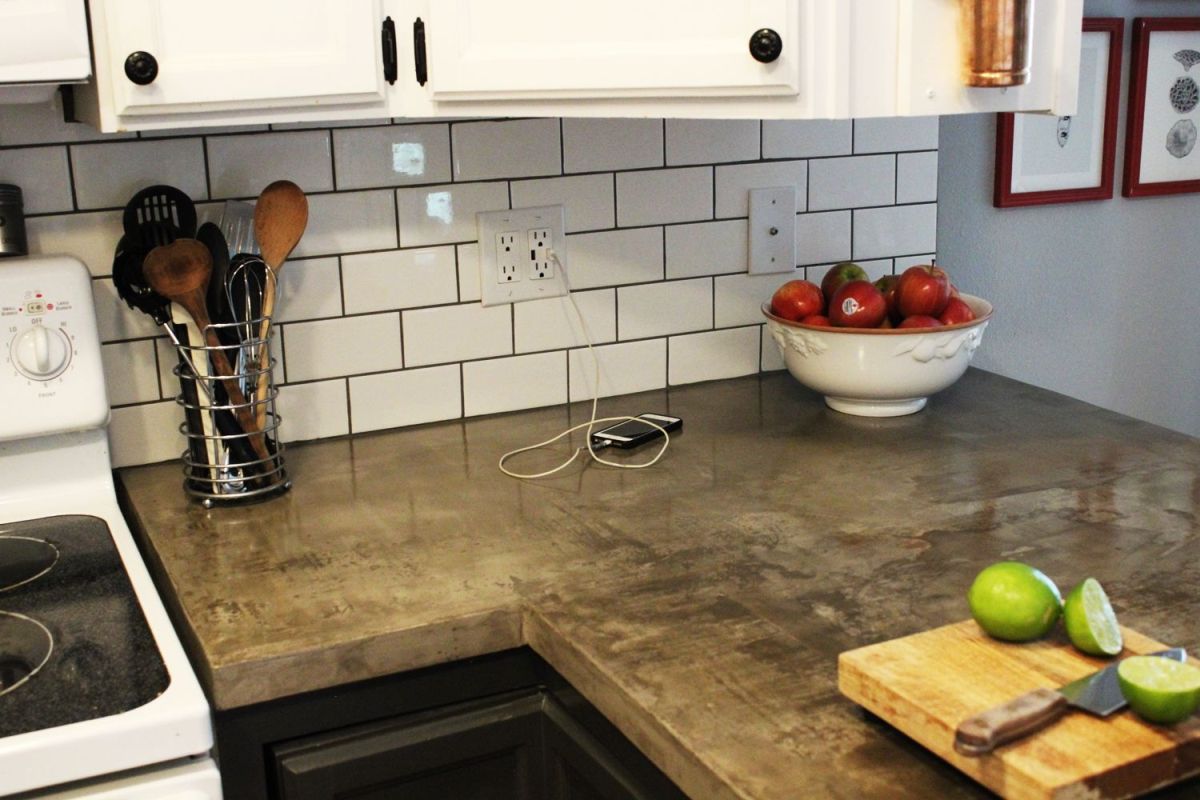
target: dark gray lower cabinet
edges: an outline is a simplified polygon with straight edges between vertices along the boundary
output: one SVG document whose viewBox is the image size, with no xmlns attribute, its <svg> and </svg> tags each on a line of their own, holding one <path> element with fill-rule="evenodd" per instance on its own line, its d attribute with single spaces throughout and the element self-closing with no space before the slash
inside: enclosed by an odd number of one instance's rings
<svg viewBox="0 0 1200 800">
<path fill-rule="evenodd" d="M 522 650 L 217 715 L 218 756 L 227 797 L 243 800 L 641 800 L 685 800 L 685 796 L 580 696 L 531 651 Z"/>
</svg>

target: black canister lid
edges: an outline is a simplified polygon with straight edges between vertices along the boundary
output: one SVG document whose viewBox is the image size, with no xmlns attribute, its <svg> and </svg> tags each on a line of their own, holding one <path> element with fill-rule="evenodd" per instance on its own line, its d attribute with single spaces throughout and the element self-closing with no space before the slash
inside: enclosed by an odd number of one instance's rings
<svg viewBox="0 0 1200 800">
<path fill-rule="evenodd" d="M 23 205 L 23 200 L 22 191 L 19 186 L 0 183 L 0 204 L 12 204 Z"/>
</svg>

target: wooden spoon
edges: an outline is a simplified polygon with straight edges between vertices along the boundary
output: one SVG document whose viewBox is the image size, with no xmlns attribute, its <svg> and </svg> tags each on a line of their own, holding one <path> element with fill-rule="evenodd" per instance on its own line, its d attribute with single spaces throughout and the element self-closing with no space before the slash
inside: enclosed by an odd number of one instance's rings
<svg viewBox="0 0 1200 800">
<path fill-rule="evenodd" d="M 147 255 L 143 265 L 143 272 L 147 281 L 156 292 L 184 308 L 202 332 L 217 374 L 221 379 L 240 424 L 257 456 L 267 463 L 271 458 L 248 402 L 234 378 L 234 373 L 223 348 L 211 326 L 206 307 L 207 290 L 212 270 L 211 254 L 204 245 L 193 239 L 177 239 L 173 243 L 155 248 Z"/>
<path fill-rule="evenodd" d="M 293 182 L 282 180 L 269 184 L 261 193 L 254 208 L 254 227 L 262 258 L 273 273 L 266 278 L 261 314 L 263 321 L 260 328 L 260 338 L 263 344 L 260 360 L 260 377 L 256 387 L 257 419 L 259 430 L 265 427 L 270 358 L 269 349 L 266 345 L 270 319 L 273 314 L 278 279 L 282 266 L 303 235 L 308 221 L 308 203 L 304 192 Z"/>
</svg>

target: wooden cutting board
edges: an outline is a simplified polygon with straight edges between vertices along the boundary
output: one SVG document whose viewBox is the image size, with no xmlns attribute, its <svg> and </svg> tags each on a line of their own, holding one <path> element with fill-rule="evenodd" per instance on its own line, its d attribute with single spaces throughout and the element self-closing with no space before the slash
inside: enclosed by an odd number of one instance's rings
<svg viewBox="0 0 1200 800">
<path fill-rule="evenodd" d="M 994 792 L 1011 799 L 1118 798 L 1131 797 L 1200 773 L 1200 715 L 1169 729 L 1146 724 L 1127 709 L 1102 720 L 1072 707 L 1063 719 L 1021 741 L 1002 746 L 990 754 L 977 757 L 962 756 L 953 750 L 954 731 L 962 719 L 1039 687 L 1056 688 L 1112 663 L 1080 654 L 1061 637 L 1025 644 L 1008 644 L 987 637 L 972 620 L 841 653 L 838 665 L 840 693 L 889 723 Z M 1160 651 L 1167 646 L 1123 627 L 1127 655 Z"/>
</svg>

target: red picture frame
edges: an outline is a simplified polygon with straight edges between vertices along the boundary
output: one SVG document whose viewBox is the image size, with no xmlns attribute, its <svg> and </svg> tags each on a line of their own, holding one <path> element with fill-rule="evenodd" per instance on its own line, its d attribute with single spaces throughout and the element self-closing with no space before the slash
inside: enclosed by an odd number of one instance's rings
<svg viewBox="0 0 1200 800">
<path fill-rule="evenodd" d="M 1200 32 L 1200 17 L 1146 17 L 1134 19 L 1129 99 L 1129 108 L 1122 195 L 1131 198 L 1196 192 L 1200 190 L 1200 178 L 1171 181 L 1146 182 L 1142 178 L 1142 157 L 1146 110 L 1148 66 L 1154 32 Z M 1200 147 L 1192 156 L 1200 159 Z"/>
<path fill-rule="evenodd" d="M 1089 17 L 1083 20 L 1083 32 L 1109 33 L 1109 49 L 1105 91 L 1105 106 L 1103 116 L 1102 156 L 1100 182 L 1097 186 L 1023 192 L 1012 192 L 1013 160 L 1015 141 L 1015 113 L 997 113 L 995 176 L 993 203 L 995 207 L 1006 208 L 1048 204 L 1111 199 L 1114 193 L 1115 162 L 1125 19 Z"/>
</svg>

